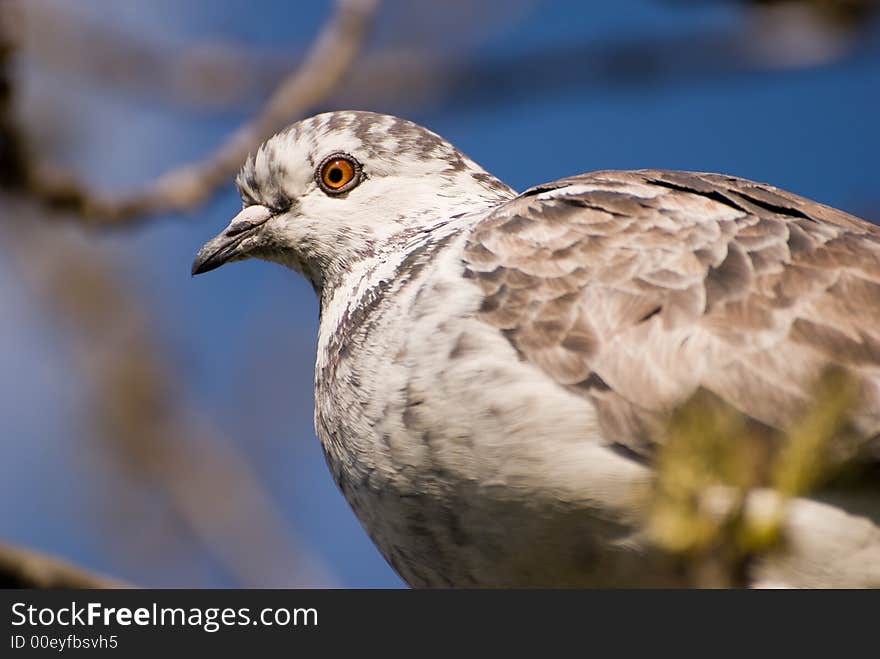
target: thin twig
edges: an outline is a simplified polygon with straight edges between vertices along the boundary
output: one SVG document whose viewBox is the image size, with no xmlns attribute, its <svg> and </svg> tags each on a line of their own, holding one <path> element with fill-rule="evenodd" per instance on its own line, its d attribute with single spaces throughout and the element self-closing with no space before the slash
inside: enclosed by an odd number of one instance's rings
<svg viewBox="0 0 880 659">
<path fill-rule="evenodd" d="M 29 549 L 17 547 L 4 543 L 0 543 L 0 588 L 32 588 L 51 589 L 66 588 L 89 589 L 109 589 L 128 588 L 128 585 L 105 576 L 90 572 L 63 560 Z"/>
<path fill-rule="evenodd" d="M 238 129 L 213 155 L 202 161 L 171 170 L 137 192 L 113 197 L 96 192 L 73 176 L 42 164 L 33 164 L 28 181 L 31 194 L 52 208 L 73 213 L 94 224 L 119 225 L 157 214 L 190 210 L 207 200 L 217 189 L 229 181 L 245 159 L 261 142 L 324 99 L 344 77 L 360 51 L 378 5 L 378 0 L 338 0 L 334 14 L 320 33 L 298 70 L 283 80 L 256 117 Z"/>
</svg>

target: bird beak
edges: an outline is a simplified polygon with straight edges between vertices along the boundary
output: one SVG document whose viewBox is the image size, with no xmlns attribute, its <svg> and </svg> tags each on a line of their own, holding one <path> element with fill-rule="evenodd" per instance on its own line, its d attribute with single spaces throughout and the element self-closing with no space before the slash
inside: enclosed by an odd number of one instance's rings
<svg viewBox="0 0 880 659">
<path fill-rule="evenodd" d="M 215 269 L 230 261 L 243 259 L 247 257 L 248 249 L 242 245 L 246 238 L 253 236 L 261 225 L 266 223 L 273 215 L 270 209 L 261 205 L 252 205 L 245 208 L 233 219 L 225 230 L 202 247 L 196 256 L 192 266 L 192 275 L 201 274 Z"/>
</svg>

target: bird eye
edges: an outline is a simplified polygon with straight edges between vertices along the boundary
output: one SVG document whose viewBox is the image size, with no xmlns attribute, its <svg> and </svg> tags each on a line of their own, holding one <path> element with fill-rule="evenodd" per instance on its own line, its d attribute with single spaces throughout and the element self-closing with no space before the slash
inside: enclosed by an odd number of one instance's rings
<svg viewBox="0 0 880 659">
<path fill-rule="evenodd" d="M 359 184 L 361 177 L 361 168 L 358 162 L 346 154 L 334 154 L 324 159 L 317 171 L 316 179 L 322 189 L 329 194 L 337 194 L 348 191 Z"/>
</svg>

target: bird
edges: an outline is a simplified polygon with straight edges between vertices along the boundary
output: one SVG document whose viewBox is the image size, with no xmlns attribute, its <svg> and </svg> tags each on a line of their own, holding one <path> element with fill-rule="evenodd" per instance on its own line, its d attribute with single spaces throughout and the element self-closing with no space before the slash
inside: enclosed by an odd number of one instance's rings
<svg viewBox="0 0 880 659">
<path fill-rule="evenodd" d="M 840 368 L 858 379 L 857 441 L 848 452 L 867 465 L 876 465 L 880 415 L 880 229 L 865 220 L 777 188 L 730 175 L 664 170 L 596 171 L 541 184 L 518 193 L 435 133 L 406 119 L 363 111 L 333 111 L 301 120 L 268 139 L 245 161 L 236 180 L 243 208 L 223 231 L 197 251 L 192 275 L 254 257 L 289 267 L 310 281 L 321 305 L 315 373 L 315 428 L 332 476 L 364 528 L 393 569 L 412 587 L 662 587 L 683 585 L 681 576 L 643 527 L 664 439 L 652 431 L 697 392 L 704 390 L 762 429 L 785 429 L 810 402 L 811 383 L 827 368 Z M 789 502 L 784 523 L 786 548 L 750 562 L 743 584 L 752 587 L 880 587 L 880 517 L 876 508 L 807 493 Z"/>
</svg>

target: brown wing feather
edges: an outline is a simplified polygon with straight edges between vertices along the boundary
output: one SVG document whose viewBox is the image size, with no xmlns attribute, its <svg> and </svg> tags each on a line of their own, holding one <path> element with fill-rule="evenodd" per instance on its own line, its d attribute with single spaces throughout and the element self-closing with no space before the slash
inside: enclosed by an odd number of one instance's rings
<svg viewBox="0 0 880 659">
<path fill-rule="evenodd" d="M 535 188 L 500 207 L 474 230 L 466 249 L 467 276 L 475 278 L 486 294 L 479 315 L 504 332 L 523 358 L 537 365 L 559 384 L 590 398 L 596 405 L 608 440 L 640 453 L 650 451 L 649 429 L 663 415 L 702 386 L 763 424 L 781 428 L 807 402 L 811 385 L 823 368 L 834 363 L 852 369 L 864 382 L 863 420 L 872 433 L 880 429 L 880 229 L 855 217 L 769 186 L 728 176 L 648 170 L 586 174 Z"/>
</svg>

